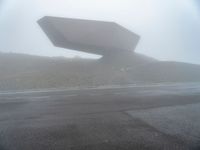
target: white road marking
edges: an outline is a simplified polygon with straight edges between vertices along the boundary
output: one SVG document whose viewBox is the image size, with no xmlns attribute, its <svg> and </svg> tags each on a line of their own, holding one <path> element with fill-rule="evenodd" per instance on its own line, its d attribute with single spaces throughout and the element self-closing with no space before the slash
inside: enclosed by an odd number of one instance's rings
<svg viewBox="0 0 200 150">
<path fill-rule="evenodd" d="M 155 87 L 179 87 L 180 89 L 184 87 L 184 85 L 186 89 L 190 88 L 194 87 L 192 88 L 200 89 L 200 83 L 158 83 L 156 84 L 138 84 L 120 85 L 116 85 L 92 87 L 88 87 L 82 88 L 78 87 L 70 88 L 61 88 L 53 89 L 55 88 L 49 89 L 40 89 L 36 90 L 18 91 L 8 91 L 0 92 L 0 95 L 6 95 L 23 94 L 41 93 L 56 92 L 75 91 L 86 90 L 94 90 L 111 89 L 118 89 L 135 88 L 139 87 L 138 88 L 142 87 L 146 88 Z"/>
</svg>

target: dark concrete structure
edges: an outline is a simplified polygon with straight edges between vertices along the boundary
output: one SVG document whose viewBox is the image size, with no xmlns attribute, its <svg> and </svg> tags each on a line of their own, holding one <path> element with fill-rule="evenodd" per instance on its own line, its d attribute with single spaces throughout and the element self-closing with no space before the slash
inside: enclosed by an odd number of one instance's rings
<svg viewBox="0 0 200 150">
<path fill-rule="evenodd" d="M 114 55 L 116 53 L 133 52 L 136 47 L 140 37 L 134 33 L 116 23 L 112 22 L 99 21 L 64 18 L 46 16 L 39 20 L 38 22 L 46 34 L 55 46 L 69 49 L 81 51 L 106 56 Z"/>
</svg>

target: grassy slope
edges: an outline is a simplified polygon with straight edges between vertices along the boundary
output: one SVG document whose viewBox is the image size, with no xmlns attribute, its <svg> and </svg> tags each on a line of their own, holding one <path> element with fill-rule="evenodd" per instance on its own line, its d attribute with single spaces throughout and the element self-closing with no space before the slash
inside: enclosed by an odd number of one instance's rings
<svg viewBox="0 0 200 150">
<path fill-rule="evenodd" d="M 145 56 L 136 54 L 125 58 L 119 58 L 115 61 L 109 62 L 103 60 L 90 60 L 76 59 L 54 58 L 34 56 L 19 54 L 8 54 L 0 53 L 0 90 L 19 90 L 28 89 L 49 88 L 64 87 L 87 86 L 93 86 L 115 84 L 128 84 L 140 82 L 145 82 L 149 83 L 154 82 L 175 82 L 200 81 L 200 66 L 191 64 L 172 62 L 162 62 L 149 58 Z"/>
</svg>

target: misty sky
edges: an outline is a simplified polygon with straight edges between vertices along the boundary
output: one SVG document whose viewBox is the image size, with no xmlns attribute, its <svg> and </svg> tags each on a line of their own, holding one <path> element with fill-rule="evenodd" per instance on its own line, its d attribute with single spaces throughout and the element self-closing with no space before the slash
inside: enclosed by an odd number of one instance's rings
<svg viewBox="0 0 200 150">
<path fill-rule="evenodd" d="M 93 56 L 82 53 L 54 47 L 40 28 L 36 22 L 37 20 L 46 15 L 63 17 L 110 21 L 114 21 L 131 30 L 141 36 L 141 40 L 136 50 L 137 52 L 163 60 L 171 60 L 195 63 L 200 63 L 200 3 L 196 0 L 0 0 L 0 51 L 7 52 L 16 52 L 40 55 L 55 56 L 65 56 L 72 57 L 78 55 L 85 57 L 95 57 Z"/>
</svg>

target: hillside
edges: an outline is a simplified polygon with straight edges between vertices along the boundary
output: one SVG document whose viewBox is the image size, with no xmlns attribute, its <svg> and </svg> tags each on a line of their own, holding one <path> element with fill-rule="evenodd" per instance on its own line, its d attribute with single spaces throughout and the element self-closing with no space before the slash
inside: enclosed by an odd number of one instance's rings
<svg viewBox="0 0 200 150">
<path fill-rule="evenodd" d="M 102 85 L 124 84 L 145 83 L 172 82 L 195 82 L 200 81 L 200 66 L 190 64 L 174 62 L 162 62 L 139 54 L 135 54 L 127 56 L 121 56 L 112 61 L 107 61 L 103 59 L 96 60 L 82 59 L 78 58 L 72 59 L 68 59 L 60 57 L 53 57 L 55 58 L 47 57 L 31 56 L 31 55 L 7 53 L 0 53 L 0 90 L 14 90 L 33 89 L 50 88 L 73 87 L 97 86 Z"/>
</svg>

